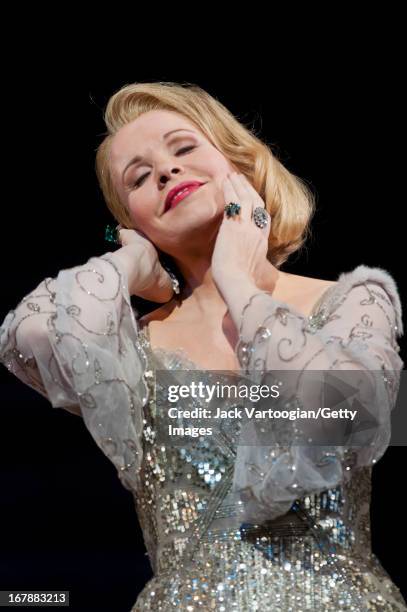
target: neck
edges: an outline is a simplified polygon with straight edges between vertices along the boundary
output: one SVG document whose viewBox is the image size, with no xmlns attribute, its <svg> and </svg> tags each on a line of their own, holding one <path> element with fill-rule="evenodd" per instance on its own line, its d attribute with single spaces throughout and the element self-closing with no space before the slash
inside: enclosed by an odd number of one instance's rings
<svg viewBox="0 0 407 612">
<path fill-rule="evenodd" d="M 217 235 L 217 230 L 212 237 L 206 237 L 205 246 L 201 236 L 187 247 L 184 243 L 183 253 L 177 254 L 173 253 L 172 257 L 184 281 L 184 286 L 177 300 L 179 304 L 178 313 L 182 309 L 183 319 L 192 322 L 198 322 L 204 317 L 205 319 L 223 321 L 225 325 L 230 317 L 229 308 L 213 279 L 211 265 L 213 251 Z M 272 280 L 272 287 L 276 285 L 278 278 L 284 282 L 287 275 L 270 265 L 264 269 L 267 278 Z M 266 281 L 263 285 L 268 289 Z"/>
<path fill-rule="evenodd" d="M 191 318 L 222 318 L 228 313 L 228 308 L 213 279 L 211 267 L 211 262 L 212 254 L 207 256 L 197 255 L 192 255 L 181 259 L 173 258 L 184 280 L 184 285 L 180 297 L 184 314 L 190 314 Z"/>
</svg>

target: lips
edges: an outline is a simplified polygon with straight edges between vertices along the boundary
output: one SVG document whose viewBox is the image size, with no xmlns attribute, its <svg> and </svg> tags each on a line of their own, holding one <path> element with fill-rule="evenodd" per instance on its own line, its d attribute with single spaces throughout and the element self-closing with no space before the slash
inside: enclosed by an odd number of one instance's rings
<svg viewBox="0 0 407 612">
<path fill-rule="evenodd" d="M 199 181 L 188 181 L 177 184 L 173 189 L 172 188 L 168 194 L 165 202 L 164 213 L 174 206 L 182 199 L 194 191 L 196 191 L 203 183 Z"/>
</svg>

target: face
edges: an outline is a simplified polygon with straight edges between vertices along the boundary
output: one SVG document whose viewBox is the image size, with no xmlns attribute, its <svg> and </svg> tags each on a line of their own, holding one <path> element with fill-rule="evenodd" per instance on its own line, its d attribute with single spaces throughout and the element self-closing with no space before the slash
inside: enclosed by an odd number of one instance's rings
<svg viewBox="0 0 407 612">
<path fill-rule="evenodd" d="M 156 110 L 145 113 L 132 122 L 122 127 L 112 139 L 110 161 L 113 180 L 123 204 L 127 206 L 133 222 L 133 228 L 141 231 L 158 247 L 165 252 L 174 255 L 186 248 L 208 243 L 208 239 L 215 234 L 223 217 L 224 204 L 223 182 L 229 172 L 237 169 L 204 135 L 194 124 L 176 112 Z M 170 190 L 181 182 L 190 180 L 205 183 L 196 190 L 180 201 L 175 207 L 165 211 L 165 201 Z M 137 162 L 132 161 L 135 157 L 140 158 Z"/>
</svg>

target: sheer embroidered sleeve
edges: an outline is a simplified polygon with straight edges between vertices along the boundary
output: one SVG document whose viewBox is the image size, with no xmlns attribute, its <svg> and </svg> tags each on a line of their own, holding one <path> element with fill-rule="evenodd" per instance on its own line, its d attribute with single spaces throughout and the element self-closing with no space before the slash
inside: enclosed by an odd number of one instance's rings
<svg viewBox="0 0 407 612">
<path fill-rule="evenodd" d="M 92 257 L 83 265 L 60 271 L 56 278 L 46 278 L 7 315 L 0 328 L 0 361 L 19 379 L 46 397 L 55 408 L 59 407 L 82 416 L 88 429 L 99 446 L 115 465 L 123 484 L 128 488 L 137 481 L 137 470 L 141 457 L 142 406 L 146 403 L 148 390 L 144 377 L 145 354 L 138 341 L 138 325 L 131 305 L 125 272 L 111 252 L 98 257 Z"/>
<path fill-rule="evenodd" d="M 284 397 L 296 398 L 295 405 L 307 410 L 316 408 L 321 397 L 321 384 L 310 384 L 310 371 L 336 371 L 338 379 L 357 381 L 353 405 L 370 417 L 370 426 L 361 428 L 345 439 L 352 441 L 351 447 L 357 453 L 354 467 L 374 464 L 382 457 L 390 441 L 391 427 L 390 418 L 397 396 L 403 362 L 400 357 L 397 338 L 403 334 L 401 306 L 395 281 L 386 270 L 361 265 L 351 272 L 341 274 L 327 301 L 322 303 L 316 315 L 308 319 L 284 303 L 277 301 L 268 292 L 259 292 L 252 296 L 242 313 L 240 341 L 236 348 L 236 353 L 246 373 L 253 372 L 263 377 L 278 371 L 286 386 Z M 294 501 L 304 495 L 319 492 L 338 485 L 348 475 L 344 464 L 348 446 L 341 442 L 337 445 L 321 443 L 321 433 L 315 430 L 321 421 L 304 420 L 300 423 L 303 437 L 297 438 L 298 424 L 294 420 L 289 422 L 275 419 L 268 430 L 269 436 L 266 443 L 254 425 L 244 444 L 239 445 L 234 480 L 234 489 L 239 492 L 246 503 L 247 519 L 271 519 L 288 511 Z M 346 378 L 338 372 L 355 371 L 358 377 Z M 298 440 L 320 440 L 319 444 L 299 444 Z M 338 420 L 332 420 L 328 427 L 339 428 Z M 325 406 L 329 406 L 329 398 L 325 398 Z"/>
</svg>

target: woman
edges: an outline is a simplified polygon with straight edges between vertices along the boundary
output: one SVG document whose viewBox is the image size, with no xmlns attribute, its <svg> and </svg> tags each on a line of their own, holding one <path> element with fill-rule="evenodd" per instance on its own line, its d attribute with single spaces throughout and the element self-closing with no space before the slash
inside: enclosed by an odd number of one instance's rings
<svg viewBox="0 0 407 612">
<path fill-rule="evenodd" d="M 97 151 L 97 173 L 107 204 L 122 228 L 119 232 L 120 248 L 45 280 L 6 317 L 1 329 L 1 359 L 11 372 L 49 399 L 52 405 L 81 415 L 97 444 L 116 466 L 122 484 L 133 493 L 149 556 L 155 575 L 139 596 L 132 610 L 407 610 L 403 598 L 371 551 L 369 535 L 370 478 L 372 465 L 384 454 L 389 442 L 390 414 L 396 399 L 401 362 L 397 338 L 403 333 L 400 301 L 395 281 L 385 270 L 361 265 L 332 282 L 284 273 L 279 268 L 305 241 L 314 207 L 312 195 L 301 180 L 289 173 L 266 146 L 219 102 L 198 87 L 166 83 L 140 83 L 123 87 L 109 101 L 104 118 L 109 132 Z M 311 370 L 357 370 L 366 384 L 360 386 L 358 400 L 374 418 L 374 427 L 354 433 L 358 444 L 298 445 L 298 427 L 275 422 L 265 436 L 255 429 L 239 430 L 228 418 L 214 434 L 177 442 L 158 440 L 158 431 L 167 430 L 169 414 L 159 406 L 155 374 L 164 370 L 177 382 L 182 373 L 198 371 L 207 382 L 213 369 L 265 376 L 275 371 L 290 373 L 289 388 L 298 390 L 299 375 Z M 131 306 L 131 294 L 163 305 L 143 317 Z M 320 435 L 312 423 L 306 434 Z"/>
</svg>

